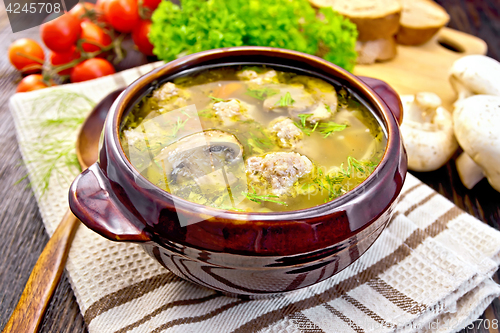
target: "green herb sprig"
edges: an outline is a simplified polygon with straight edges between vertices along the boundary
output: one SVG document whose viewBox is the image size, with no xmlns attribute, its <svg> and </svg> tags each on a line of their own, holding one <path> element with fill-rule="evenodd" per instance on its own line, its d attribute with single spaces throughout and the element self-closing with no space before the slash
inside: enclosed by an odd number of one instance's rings
<svg viewBox="0 0 500 333">
<path fill-rule="evenodd" d="M 40 130 L 37 140 L 29 143 L 34 151 L 34 157 L 24 161 L 28 164 L 35 164 L 35 175 L 30 185 L 34 185 L 40 190 L 42 195 L 48 190 L 51 180 L 60 178 L 66 181 L 70 181 L 60 167 L 67 168 L 73 175 L 80 169 L 75 149 L 75 142 L 77 129 L 84 121 L 88 113 L 96 104 L 93 100 L 82 94 L 66 90 L 58 89 L 41 95 L 33 101 L 31 113 L 34 115 L 33 119 L 37 122 L 36 127 Z"/>
<path fill-rule="evenodd" d="M 325 199 L 325 202 L 332 200 L 339 196 L 343 194 L 341 185 L 344 179 L 342 175 L 331 176 L 326 174 L 325 176 L 314 179 L 314 183 L 320 187 L 328 192 L 328 199 Z"/>
<path fill-rule="evenodd" d="M 300 124 L 294 122 L 295 126 L 299 128 L 302 132 L 308 136 L 309 136 L 315 131 L 319 124 L 319 122 L 316 122 L 312 128 L 308 126 L 307 125 L 307 119 L 312 116 L 314 115 L 312 114 L 299 114 L 298 116 L 300 119 Z"/>
<path fill-rule="evenodd" d="M 269 97 L 276 95 L 280 91 L 278 90 L 267 87 L 263 87 L 265 88 L 253 89 L 248 89 L 245 94 L 249 96 L 260 100 L 264 100 Z"/>
<path fill-rule="evenodd" d="M 242 191 L 242 194 L 248 199 L 255 202 L 262 204 L 263 200 L 265 202 L 270 202 L 275 203 L 281 205 L 288 206 L 285 202 L 277 200 L 274 199 L 279 197 L 275 195 L 257 195 L 255 188 L 252 187 L 253 193 L 247 192 Z"/>
<path fill-rule="evenodd" d="M 281 97 L 275 104 L 277 106 L 281 107 L 285 107 L 293 105 L 295 102 L 292 97 L 290 93 L 291 92 L 286 92 L 286 94 Z"/>
<path fill-rule="evenodd" d="M 348 169 L 352 169 L 353 168 L 360 172 L 360 173 L 367 174 L 371 174 L 377 165 L 377 164 L 371 161 L 360 161 L 350 156 L 348 158 Z"/>
<path fill-rule="evenodd" d="M 216 102 L 224 102 L 225 100 L 226 99 L 217 98 L 211 95 L 208 97 L 210 98 Z"/>
<path fill-rule="evenodd" d="M 298 117 L 300 118 L 302 127 L 306 127 L 306 123 L 308 118 L 312 116 L 314 114 L 299 114 Z"/>
<path fill-rule="evenodd" d="M 248 126 L 248 131 L 235 130 L 235 132 L 245 147 L 245 152 L 250 155 L 256 152 L 256 153 L 261 154 L 268 150 L 272 149 L 275 145 L 274 141 L 268 136 L 269 134 L 267 129 L 262 127 L 259 123 L 253 120 L 247 120 L 246 123 Z"/>
<path fill-rule="evenodd" d="M 189 118 L 184 120 L 183 122 L 180 118 L 181 117 L 177 117 L 177 121 L 174 125 L 171 131 L 170 137 L 176 138 L 178 133 L 185 125 L 189 119 Z"/>
<path fill-rule="evenodd" d="M 325 199 L 325 202 L 335 199 L 348 191 L 365 179 L 373 172 L 377 164 L 368 160 L 359 161 L 351 156 L 348 156 L 347 161 L 347 165 L 346 169 L 342 163 L 339 169 L 337 172 L 325 174 L 320 169 L 317 177 L 313 179 L 312 183 L 305 184 L 302 188 L 306 191 L 310 186 L 315 185 L 321 190 L 326 190 L 328 194 L 328 198 Z M 352 173 L 357 170 L 360 174 L 355 175 Z"/>
<path fill-rule="evenodd" d="M 268 149 L 273 147 L 274 145 L 271 139 L 265 135 L 258 137 L 254 134 L 250 132 L 251 139 L 247 140 L 250 145 L 254 145 L 262 149 Z"/>
<path fill-rule="evenodd" d="M 335 132 L 344 130 L 344 129 L 348 126 L 344 124 L 340 124 L 333 122 L 327 122 L 323 123 L 323 122 L 319 124 L 318 129 L 319 127 L 319 132 L 323 134 L 325 139 L 326 138 L 331 134 Z"/>
<path fill-rule="evenodd" d="M 198 112 L 198 116 L 207 119 L 214 118 L 215 116 L 215 114 L 213 110 L 211 109 L 205 108 L 207 109 L 203 109 Z"/>
<path fill-rule="evenodd" d="M 296 123 L 295 124 L 298 128 L 302 130 L 306 135 L 310 136 L 312 132 L 313 132 L 318 128 L 319 132 L 326 138 L 334 132 L 340 131 L 344 130 L 347 126 L 346 124 L 340 124 L 333 122 L 323 122 L 319 121 L 314 124 L 314 126 L 307 126 L 307 120 L 314 114 L 299 114 L 298 116 L 300 119 L 300 124 Z"/>
</svg>

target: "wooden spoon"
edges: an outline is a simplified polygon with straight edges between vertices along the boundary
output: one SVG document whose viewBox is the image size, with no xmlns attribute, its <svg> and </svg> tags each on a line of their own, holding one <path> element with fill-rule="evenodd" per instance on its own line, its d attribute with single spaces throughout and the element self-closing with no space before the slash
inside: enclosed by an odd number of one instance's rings
<svg viewBox="0 0 500 333">
<path fill-rule="evenodd" d="M 46 245 L 33 269 L 18 303 L 2 332 L 7 333 L 33 333 L 37 332 L 42 320 L 43 316 L 64 269 L 71 244 L 77 229 L 80 224 L 78 219 L 68 209 L 61 222 Z M 88 116 L 79 132 L 76 144 L 76 151 L 80 167 L 84 170 L 97 161 L 99 140 L 106 116 L 112 104 L 122 90 L 118 90 L 111 93 L 98 104 Z"/>
</svg>

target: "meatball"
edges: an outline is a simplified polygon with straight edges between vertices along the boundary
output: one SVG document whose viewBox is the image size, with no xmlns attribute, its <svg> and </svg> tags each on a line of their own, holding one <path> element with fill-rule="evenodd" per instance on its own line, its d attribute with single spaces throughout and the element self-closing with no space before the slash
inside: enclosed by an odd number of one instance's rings
<svg viewBox="0 0 500 333">
<path fill-rule="evenodd" d="M 271 187 L 271 192 L 276 196 L 286 195 L 295 196 L 296 192 L 293 185 L 301 178 L 311 173 L 313 169 L 313 164 L 307 157 L 293 152 L 277 152 L 268 154 L 264 156 L 256 156 L 248 158 L 246 162 L 247 166 L 247 172 L 251 181 L 258 184 Z"/>
<path fill-rule="evenodd" d="M 250 82 L 252 86 L 260 85 L 268 83 L 274 83 L 278 82 L 277 72 L 274 70 L 269 70 L 265 72 L 260 74 L 253 70 L 245 70 L 238 73 L 237 72 L 237 77 L 241 80 L 248 81 Z"/>
<path fill-rule="evenodd" d="M 151 100 L 154 106 L 151 106 L 155 109 L 159 108 L 158 109 L 160 113 L 168 112 L 188 105 L 188 100 L 190 97 L 190 91 L 186 88 L 181 88 L 170 82 L 167 82 L 153 92 Z"/>
<path fill-rule="evenodd" d="M 270 123 L 268 127 L 270 132 L 277 137 L 278 145 L 284 148 L 294 148 L 299 141 L 303 139 L 303 133 L 294 123 L 290 118 L 284 117 L 278 117 Z"/>
<path fill-rule="evenodd" d="M 253 70 L 244 70 L 238 73 L 237 72 L 237 77 L 241 80 L 252 80 L 257 78 L 258 76 L 257 72 Z"/>
<path fill-rule="evenodd" d="M 229 125 L 232 122 L 238 120 L 246 120 L 245 112 L 246 114 L 246 109 L 242 103 L 236 99 L 232 99 L 226 102 L 218 102 L 214 103 L 213 108 L 216 114 L 222 121 L 225 125 Z"/>
<path fill-rule="evenodd" d="M 176 96 L 179 94 L 179 90 L 177 86 L 173 83 L 169 82 L 167 82 L 158 89 L 155 90 L 153 94 L 153 98 L 155 98 L 159 100 L 160 101 L 167 100 L 174 96 Z"/>
</svg>

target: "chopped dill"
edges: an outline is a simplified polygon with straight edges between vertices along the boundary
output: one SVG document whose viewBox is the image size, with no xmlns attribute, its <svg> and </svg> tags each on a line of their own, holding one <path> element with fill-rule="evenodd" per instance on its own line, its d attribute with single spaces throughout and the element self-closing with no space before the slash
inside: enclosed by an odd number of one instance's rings
<svg viewBox="0 0 500 333">
<path fill-rule="evenodd" d="M 87 112 L 97 104 L 85 95 L 67 90 L 55 90 L 51 92 L 44 94 L 36 98 L 33 102 L 32 112 L 35 112 L 40 115 L 45 113 L 50 110 L 55 110 L 56 119 L 63 116 L 68 116 L 68 114 L 73 114 L 77 113 L 80 114 Z"/>
<path fill-rule="evenodd" d="M 314 132 L 318 126 L 320 122 L 316 122 L 312 130 L 312 132 Z"/>
<path fill-rule="evenodd" d="M 199 110 L 198 114 L 200 117 L 205 118 L 211 118 L 215 117 L 213 110 L 209 109 L 204 109 L 200 111 Z"/>
<path fill-rule="evenodd" d="M 252 141 L 260 148 L 271 148 L 273 147 L 273 143 L 270 138 L 264 135 L 261 137 L 260 138 L 256 136 L 252 133 L 250 133 Z"/>
<path fill-rule="evenodd" d="M 358 171 L 364 174 L 371 174 L 377 165 L 377 164 L 371 161 L 359 161 L 354 158 L 350 156 L 348 158 L 348 164 Z"/>
<path fill-rule="evenodd" d="M 308 118 L 312 116 L 314 114 L 299 114 L 298 117 L 300 118 L 302 126 L 304 127 L 306 126 L 306 122 Z"/>
<path fill-rule="evenodd" d="M 175 138 L 180 130 L 183 128 L 189 119 L 187 119 L 183 121 L 181 121 L 180 117 L 177 117 L 177 121 L 172 129 L 172 134 L 168 135 L 171 137 Z"/>
<path fill-rule="evenodd" d="M 216 102 L 224 102 L 225 100 L 226 99 L 217 98 L 211 95 L 208 97 L 210 98 Z"/>
<path fill-rule="evenodd" d="M 343 181 L 343 177 L 326 175 L 326 176 L 322 178 L 318 178 L 314 179 L 314 183 L 316 183 L 320 188 L 325 189 L 328 193 L 328 198 L 324 200 L 326 202 L 334 199 L 338 197 L 343 194 L 343 190 L 341 184 Z"/>
<path fill-rule="evenodd" d="M 64 166 L 73 173 L 80 168 L 75 149 L 75 143 L 64 139 L 49 139 L 46 141 L 35 142 L 31 144 L 40 158 L 37 160 L 30 160 L 25 163 L 36 163 L 35 174 L 35 179 L 30 180 L 35 183 L 40 190 L 42 195 L 48 190 L 53 175 L 61 177 L 67 182 L 71 182 L 73 180 L 66 177 L 65 173 L 60 170 L 60 166 Z"/>
<path fill-rule="evenodd" d="M 299 124 L 295 122 L 294 123 L 299 129 L 303 131 L 303 133 L 309 136 L 315 131 L 319 124 L 319 122 L 316 122 L 314 126 L 311 128 L 306 125 L 306 120 L 314 114 L 299 114 L 298 116 L 302 122 Z"/>
<path fill-rule="evenodd" d="M 345 130 L 344 129 L 348 126 L 344 124 L 340 124 L 333 122 L 327 122 L 325 123 L 320 123 L 319 126 L 319 132 L 323 134 L 325 139 L 326 138 L 331 134 L 334 132 Z"/>
<path fill-rule="evenodd" d="M 164 167 L 163 166 L 160 162 L 155 159 L 152 159 L 152 160 L 160 170 L 164 171 Z"/>
<path fill-rule="evenodd" d="M 57 88 L 49 93 L 44 93 L 33 100 L 31 113 L 35 115 L 32 120 L 39 131 L 37 138 L 29 143 L 33 150 L 34 155 L 28 159 L 26 163 L 35 165 L 34 177 L 31 181 L 41 192 L 41 196 L 48 190 L 51 180 L 63 179 L 68 182 L 72 182 L 60 167 L 66 167 L 71 174 L 76 174 L 80 168 L 77 157 L 75 147 L 76 132 L 85 119 L 88 113 L 96 104 L 93 100 L 82 94 Z"/>
<path fill-rule="evenodd" d="M 274 89 L 267 87 L 263 87 L 265 88 L 253 89 L 248 89 L 245 94 L 249 96 L 260 100 L 264 100 L 269 97 L 270 97 L 279 93 L 279 90 Z"/>
<path fill-rule="evenodd" d="M 326 138 L 334 132 L 341 131 L 345 129 L 348 126 L 344 124 L 340 124 L 333 122 L 325 122 L 317 121 L 313 127 L 311 123 L 308 127 L 307 124 L 307 120 L 314 114 L 299 114 L 298 116 L 300 119 L 300 124 L 294 122 L 296 126 L 304 132 L 308 136 L 318 128 L 319 132 Z M 325 107 L 327 106 L 325 103 Z M 329 106 L 328 109 L 329 111 Z"/>
<path fill-rule="evenodd" d="M 256 122 L 252 120 L 247 122 L 248 125 L 252 127 L 252 129 L 247 131 L 237 131 L 239 136 L 243 137 L 239 140 L 245 145 L 245 152 L 249 154 L 253 154 L 255 152 L 261 154 L 267 149 L 272 149 L 275 145 L 273 140 L 266 134 L 267 130 L 265 129 Z"/>
<path fill-rule="evenodd" d="M 185 110 L 181 110 L 181 114 L 182 113 L 188 117 L 188 119 L 192 118 L 188 113 L 187 114 Z"/>
<path fill-rule="evenodd" d="M 325 107 L 329 113 L 332 113 L 332 111 L 329 105 L 325 104 Z"/>
<path fill-rule="evenodd" d="M 369 161 L 360 161 L 350 156 L 347 159 L 347 168 L 345 169 L 343 164 L 341 164 L 340 169 L 335 172 L 325 174 L 324 175 L 320 168 L 318 177 L 313 179 L 313 183 L 317 185 L 319 190 L 326 190 L 328 194 L 328 198 L 325 198 L 325 202 L 332 200 L 351 190 L 370 175 L 376 167 L 376 163 Z M 311 183 L 307 183 L 308 187 L 312 185 Z M 354 174 L 354 170 L 358 172 L 358 174 Z"/>
<path fill-rule="evenodd" d="M 285 95 L 280 98 L 281 99 L 274 104 L 277 106 L 284 107 L 294 105 L 292 104 L 296 101 L 294 100 L 293 100 L 291 95 L 288 91 Z"/>
<path fill-rule="evenodd" d="M 262 204 L 262 201 L 275 203 L 281 205 L 288 206 L 285 202 L 276 200 L 272 198 L 278 198 L 278 196 L 274 195 L 257 195 L 256 191 L 252 186 L 253 193 L 246 192 L 242 191 L 242 194 L 248 199 L 255 202 Z"/>
</svg>

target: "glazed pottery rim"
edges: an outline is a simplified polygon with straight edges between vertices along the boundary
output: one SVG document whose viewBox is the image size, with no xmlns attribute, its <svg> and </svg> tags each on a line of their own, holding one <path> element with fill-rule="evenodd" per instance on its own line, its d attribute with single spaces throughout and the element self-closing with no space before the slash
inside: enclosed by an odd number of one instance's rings
<svg viewBox="0 0 500 333">
<path fill-rule="evenodd" d="M 135 178 L 151 185 L 148 191 L 152 191 L 158 197 L 164 200 L 175 201 L 177 209 L 185 209 L 209 216 L 215 216 L 233 221 L 239 221 L 252 222 L 252 220 L 269 221 L 278 220 L 284 222 L 294 222 L 299 220 L 328 215 L 350 202 L 358 195 L 360 190 L 377 182 L 378 174 L 391 162 L 387 159 L 391 152 L 399 149 L 398 137 L 399 127 L 394 115 L 382 99 L 366 84 L 359 78 L 338 66 L 318 57 L 292 50 L 268 47 L 240 46 L 210 50 L 188 55 L 165 64 L 142 76 L 126 87 L 116 100 L 110 110 L 112 133 L 112 139 L 121 162 L 125 164 L 128 171 L 133 174 Z M 137 91 L 167 76 L 176 74 L 185 70 L 194 69 L 201 66 L 196 60 L 222 54 L 226 55 L 219 60 L 231 66 L 231 56 L 242 56 L 248 52 L 256 52 L 261 55 L 278 58 L 282 56 L 288 56 L 294 58 L 304 58 L 332 69 L 337 75 L 334 79 L 341 78 L 349 83 L 348 87 L 358 94 L 367 101 L 372 103 L 374 108 L 381 110 L 378 115 L 387 134 L 387 144 L 382 158 L 372 173 L 361 183 L 353 189 L 335 199 L 319 205 L 303 209 L 279 212 L 241 212 L 225 210 L 207 206 L 192 202 L 176 196 L 156 186 L 143 176 L 132 164 L 124 152 L 120 137 L 120 129 L 123 115 L 135 100 Z M 365 221 L 364 227 L 368 226 L 387 210 L 396 199 L 401 189 L 399 188 L 383 210 L 370 221 Z"/>
</svg>

